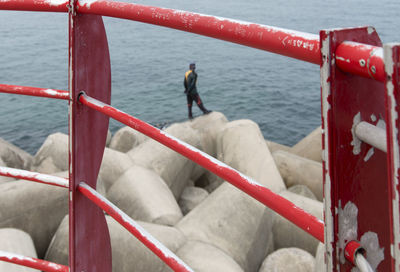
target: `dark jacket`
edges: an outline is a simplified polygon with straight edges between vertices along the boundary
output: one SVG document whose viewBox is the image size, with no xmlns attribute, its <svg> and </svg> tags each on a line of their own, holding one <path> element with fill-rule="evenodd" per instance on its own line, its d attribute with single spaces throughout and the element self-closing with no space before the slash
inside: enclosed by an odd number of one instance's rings
<svg viewBox="0 0 400 272">
<path fill-rule="evenodd" d="M 192 95 L 193 94 L 197 94 L 197 90 L 196 86 L 197 80 L 197 73 L 195 73 L 195 71 L 190 70 L 185 73 L 184 84 L 185 89 L 185 93 L 188 94 Z"/>
</svg>

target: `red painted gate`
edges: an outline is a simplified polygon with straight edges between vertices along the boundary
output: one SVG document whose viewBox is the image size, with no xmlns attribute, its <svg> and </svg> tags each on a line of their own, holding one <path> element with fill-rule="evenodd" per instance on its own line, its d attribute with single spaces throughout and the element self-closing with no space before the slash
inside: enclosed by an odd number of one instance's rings
<svg viewBox="0 0 400 272">
<path fill-rule="evenodd" d="M 70 171 L 69 180 L 21 170 L 0 167 L 0 175 L 26 179 L 68 188 L 70 192 L 70 267 L 68 267 L 0 251 L 0 260 L 12 262 L 48 271 L 111 271 L 111 253 L 109 236 L 103 210 L 118 221 L 175 271 L 191 271 L 190 268 L 111 203 L 95 191 L 97 177 L 104 149 L 109 116 L 133 128 L 158 141 L 216 174 L 280 214 L 325 244 L 326 271 L 351 271 L 355 265 L 362 271 L 400 271 L 399 163 L 399 92 L 400 46 L 394 44 L 382 45 L 375 30 L 370 27 L 320 31 L 320 38 L 316 35 L 188 12 L 105 0 L 91 1 L 69 1 L 1 0 L 0 10 L 18 10 L 64 12 L 69 12 L 69 92 L 64 91 L 8 85 L 0 85 L 0 92 L 29 95 L 69 100 Z M 325 223 L 319 220 L 253 180 L 195 148 L 137 119 L 110 106 L 111 88 L 110 64 L 107 41 L 101 15 L 138 21 L 172 28 L 233 42 L 321 65 L 321 97 L 323 140 L 323 156 Z"/>
</svg>

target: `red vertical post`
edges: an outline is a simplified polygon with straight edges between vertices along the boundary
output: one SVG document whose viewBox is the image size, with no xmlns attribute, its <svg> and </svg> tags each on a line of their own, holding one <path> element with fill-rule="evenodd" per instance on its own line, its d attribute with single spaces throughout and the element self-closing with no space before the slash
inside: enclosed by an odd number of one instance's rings
<svg viewBox="0 0 400 272">
<path fill-rule="evenodd" d="M 385 105 L 384 84 L 373 79 L 373 72 L 368 59 L 359 58 L 358 62 L 361 68 L 371 72 L 371 78 L 367 78 L 341 71 L 336 65 L 336 49 L 344 40 L 377 46 L 381 46 L 380 40 L 375 30 L 369 26 L 361 28 L 329 30 L 320 31 L 321 55 L 321 85 L 324 169 L 325 227 L 326 267 L 327 271 L 351 271 L 353 265 L 344 258 L 344 247 L 352 240 L 359 241 L 366 251 L 366 257 L 372 268 L 378 271 L 393 271 L 393 259 L 391 253 L 392 235 L 391 216 L 391 205 L 389 201 L 387 166 L 386 154 L 359 140 L 354 133 L 355 127 L 359 122 L 364 121 L 382 127 L 387 123 Z"/>
<path fill-rule="evenodd" d="M 77 189 L 80 182 L 84 182 L 93 188 L 96 188 L 97 178 L 105 146 L 109 118 L 89 108 L 78 102 L 79 93 L 83 91 L 106 103 L 110 103 L 111 93 L 111 75 L 108 45 L 104 27 L 101 16 L 80 14 L 76 10 L 76 2 L 71 0 L 69 10 L 69 89 L 70 93 L 69 110 L 69 159 L 70 163 L 69 172 L 70 183 L 69 214 L 69 264 L 72 272 L 87 272 L 91 271 L 108 272 L 112 271 L 110 239 L 108 229 L 103 211 L 90 201 Z"/>
<path fill-rule="evenodd" d="M 399 133 L 400 123 L 399 117 L 400 93 L 400 44 L 388 44 L 384 46 L 384 56 L 386 79 L 385 83 L 386 91 L 386 98 L 388 122 L 387 126 L 388 150 L 387 152 L 389 172 L 388 170 L 390 191 L 389 201 L 392 205 L 392 212 L 393 220 L 392 224 L 393 230 L 393 246 L 392 253 L 394 260 L 394 271 L 400 271 L 400 218 L 399 214 L 400 210 L 399 203 L 400 205 L 400 188 L 399 186 L 400 182 L 399 178 L 400 168 L 400 153 L 399 149 L 400 137 Z"/>
</svg>

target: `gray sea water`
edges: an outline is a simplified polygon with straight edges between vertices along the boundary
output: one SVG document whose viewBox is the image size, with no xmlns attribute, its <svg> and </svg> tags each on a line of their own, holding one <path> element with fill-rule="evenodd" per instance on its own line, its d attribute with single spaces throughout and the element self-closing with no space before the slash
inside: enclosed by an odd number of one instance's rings
<svg viewBox="0 0 400 272">
<path fill-rule="evenodd" d="M 112 105 L 147 122 L 156 125 L 187 120 L 187 111 L 182 82 L 190 61 L 196 61 L 199 78 L 198 89 L 206 107 L 212 110 L 223 112 L 229 120 L 248 118 L 258 123 L 265 138 L 287 145 L 294 144 L 320 124 L 320 91 L 318 66 L 259 50 L 175 30 L 124 20 L 104 18 L 110 49 L 112 72 Z M 207 0 L 198 1 L 178 0 L 140 0 L 135 3 L 192 11 L 317 34 L 322 29 L 370 25 L 376 28 L 383 42 L 400 42 L 400 4 L 398 0 L 340 0 L 332 1 L 310 0 L 299 1 L 295 0 L 248 0 L 227 0 L 223 1 Z M 27 12 L 0 11 L 0 83 L 60 89 L 67 90 L 68 28 L 67 14 Z M 4 94 L 0 94 L 0 136 L 34 155 L 49 133 L 60 131 L 67 134 L 68 120 L 67 102 L 41 98 Z M 113 133 L 123 125 L 111 120 L 110 128 Z M 198 108 L 194 106 L 194 115 L 200 115 Z"/>
</svg>

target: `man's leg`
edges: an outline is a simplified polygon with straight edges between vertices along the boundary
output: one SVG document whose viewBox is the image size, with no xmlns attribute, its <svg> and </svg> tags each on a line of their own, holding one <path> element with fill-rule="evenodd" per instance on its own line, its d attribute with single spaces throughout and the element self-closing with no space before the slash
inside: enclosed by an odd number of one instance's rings
<svg viewBox="0 0 400 272">
<path fill-rule="evenodd" d="M 187 99 L 188 113 L 188 117 L 189 119 L 193 119 L 192 110 L 192 105 L 193 99 L 191 95 L 187 94 Z"/>
<path fill-rule="evenodd" d="M 204 106 L 201 100 L 199 95 L 197 93 L 195 96 L 195 100 L 198 106 L 203 113 L 206 114 L 210 113 L 212 111 L 207 110 Z"/>
</svg>

